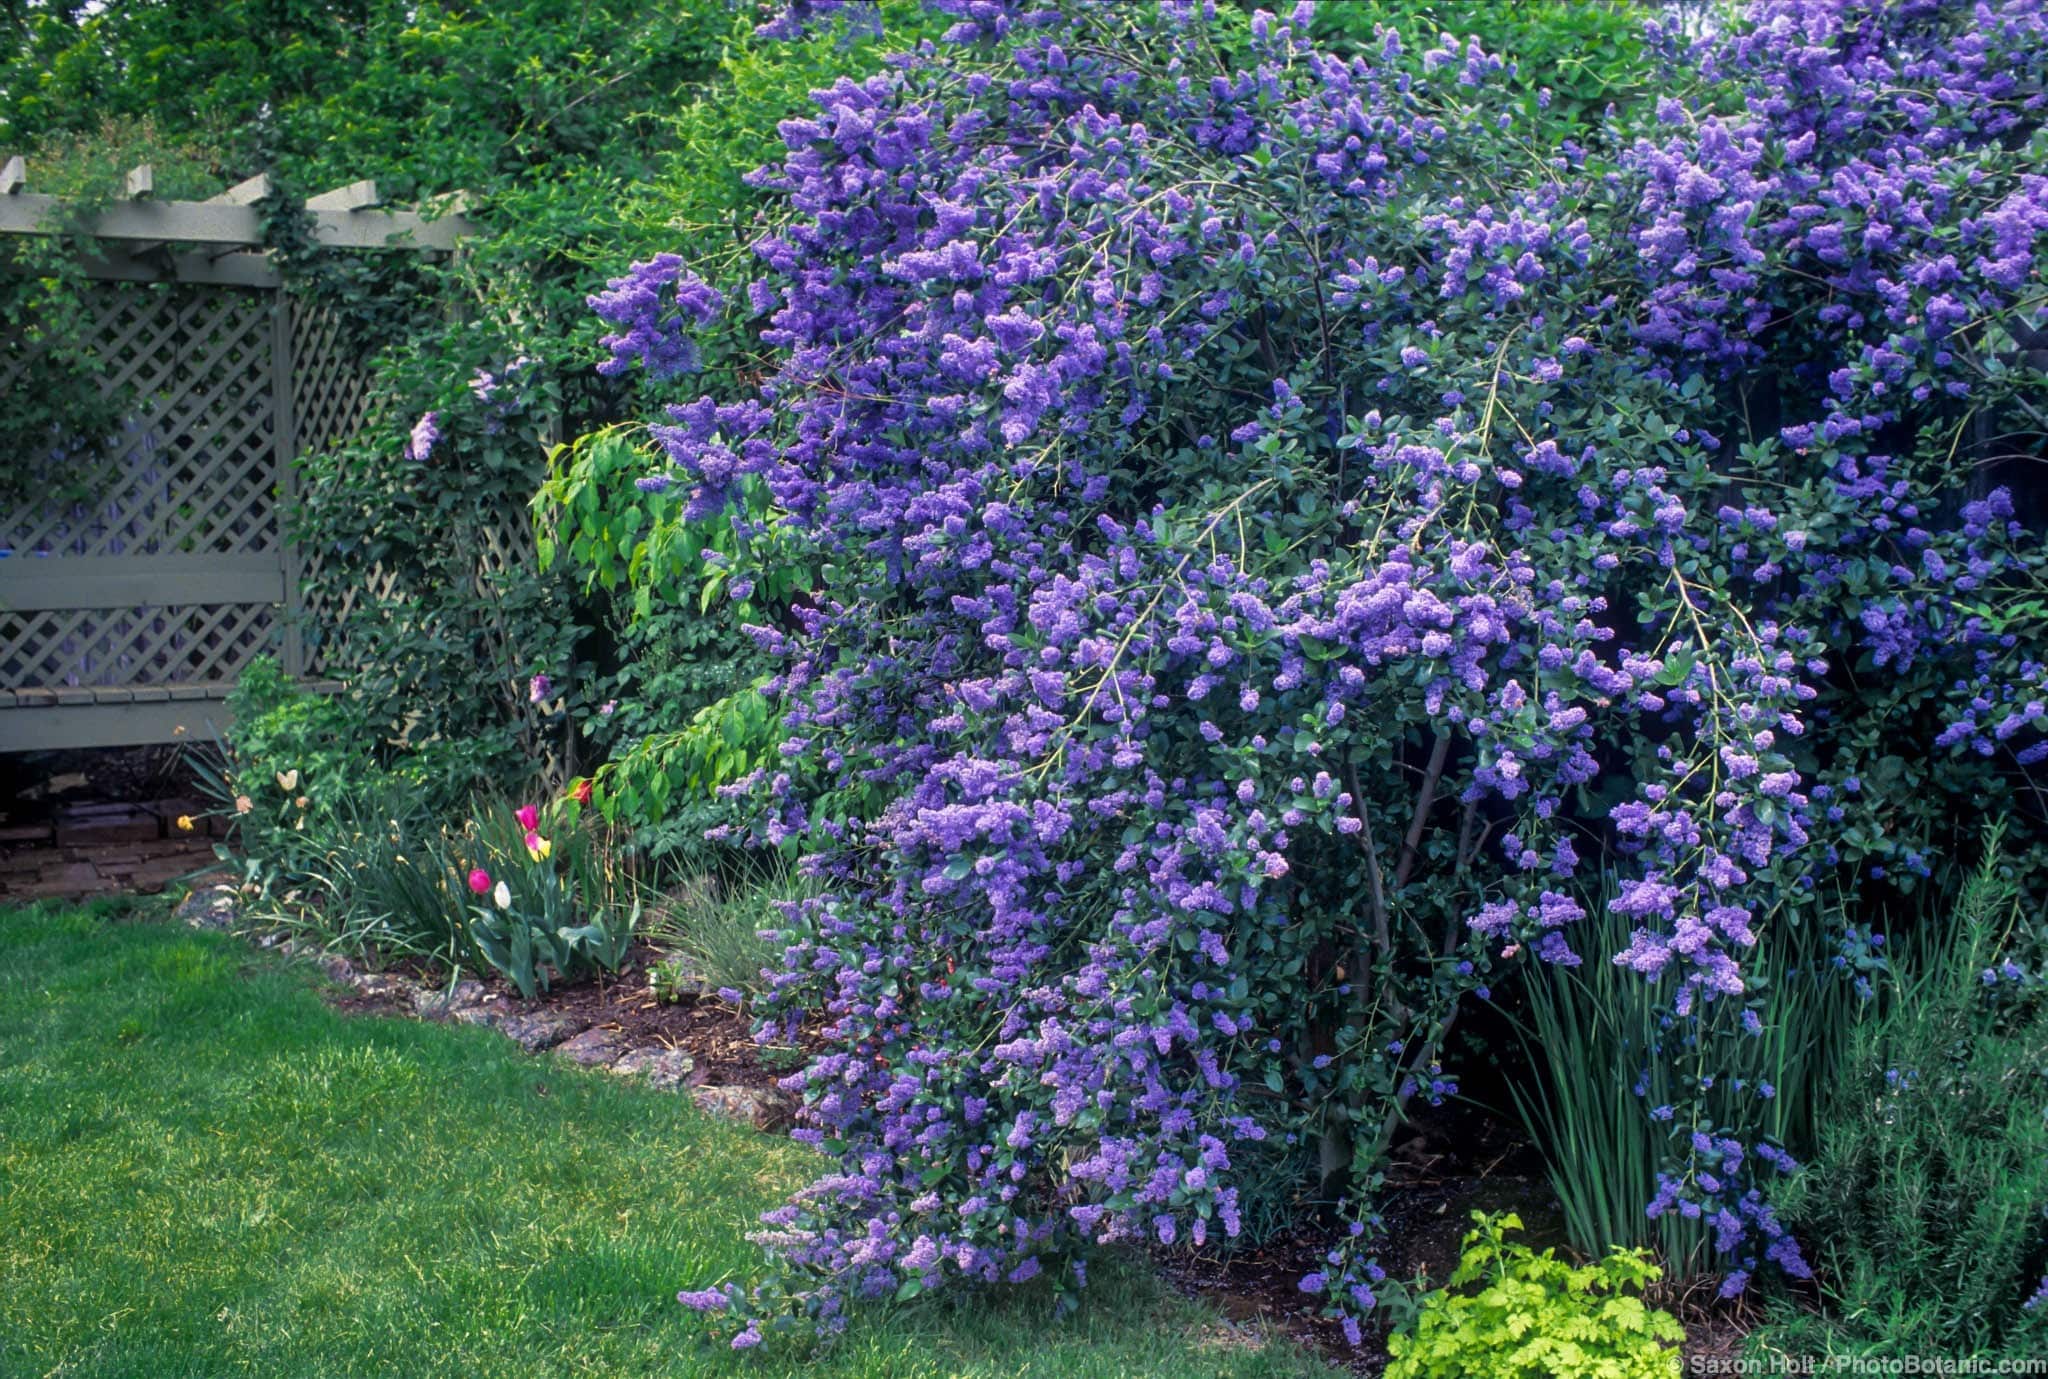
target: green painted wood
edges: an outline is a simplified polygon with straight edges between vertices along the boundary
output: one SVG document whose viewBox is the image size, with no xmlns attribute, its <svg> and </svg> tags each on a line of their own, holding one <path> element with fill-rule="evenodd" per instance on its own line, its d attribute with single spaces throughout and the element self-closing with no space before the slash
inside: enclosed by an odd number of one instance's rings
<svg viewBox="0 0 2048 1379">
<path fill-rule="evenodd" d="M 216 686 L 212 692 L 187 699 L 152 702 L 102 703 L 11 709 L 0 713 L 0 753 L 110 746 L 130 746 L 180 742 L 213 742 L 228 726 L 229 718 L 224 701 L 228 686 Z"/>
<path fill-rule="evenodd" d="M 136 608 L 225 603 L 282 603 L 286 595 L 286 579 L 280 558 L 275 552 L 244 555 L 163 555 L 80 557 L 16 557 L 0 559 L 0 610 L 17 611 Z"/>
<path fill-rule="evenodd" d="M 133 200 L 112 202 L 85 229 L 96 239 L 259 248 L 265 244 L 260 213 L 256 206 L 211 202 Z M 477 232 L 474 223 L 457 214 L 430 220 L 415 212 L 364 209 L 313 209 L 312 234 L 318 244 L 336 248 L 452 251 L 460 238 Z M 62 198 L 24 192 L 0 198 L 0 233 L 29 234 L 46 233 L 63 208 Z"/>
<path fill-rule="evenodd" d="M 301 591 L 318 569 L 285 540 L 278 509 L 293 490 L 296 457 L 355 434 L 370 401 L 358 361 L 344 350 L 332 314 L 288 300 L 264 252 L 256 202 L 269 187 L 258 177 L 206 202 L 162 202 L 140 195 L 98 211 L 89 228 L 98 245 L 84 266 L 94 282 L 88 304 L 101 385 L 109 396 L 136 400 L 136 416 L 87 482 L 96 496 L 90 510 L 32 502 L 1 513 L 0 594 L 0 752 L 209 739 L 226 725 L 224 701 L 241 669 L 258 652 L 281 653 L 288 672 L 318 691 L 339 690 L 336 680 L 307 680 L 339 651 L 322 632 L 357 593 L 341 590 L 337 609 L 307 608 Z M 337 247 L 449 250 L 475 227 L 457 212 L 438 217 L 378 209 L 374 185 L 340 188 L 310 204 L 316 242 Z M 18 159 L 0 202 L 0 233 L 46 233 L 58 200 L 24 192 Z"/>
</svg>

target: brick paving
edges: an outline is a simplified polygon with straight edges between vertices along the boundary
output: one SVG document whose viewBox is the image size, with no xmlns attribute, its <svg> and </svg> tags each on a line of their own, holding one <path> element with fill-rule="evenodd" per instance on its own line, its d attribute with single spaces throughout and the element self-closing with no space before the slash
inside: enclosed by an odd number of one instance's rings
<svg viewBox="0 0 2048 1379">
<path fill-rule="evenodd" d="M 215 862 L 214 839 L 196 801 L 167 800 L 144 804 L 84 804 L 62 807 L 47 821 L 0 825 L 0 904 L 46 899 L 78 899 L 98 895 L 155 893 L 178 879 L 209 869 Z M 196 828 L 187 833 L 176 826 L 180 816 L 190 816 Z"/>
</svg>

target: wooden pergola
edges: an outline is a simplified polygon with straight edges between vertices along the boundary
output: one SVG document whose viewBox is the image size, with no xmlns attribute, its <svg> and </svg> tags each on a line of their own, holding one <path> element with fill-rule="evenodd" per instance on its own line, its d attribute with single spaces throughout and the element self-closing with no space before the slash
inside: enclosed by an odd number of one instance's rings
<svg viewBox="0 0 2048 1379">
<path fill-rule="evenodd" d="M 327 668 L 301 598 L 307 559 L 287 542 L 280 514 L 293 489 L 295 458 L 354 435 L 365 417 L 368 385 L 329 311 L 288 295 L 265 247 L 259 202 L 272 192 L 268 178 L 255 177 L 204 201 L 157 200 L 147 165 L 128 173 L 124 196 L 88 217 L 89 338 L 103 392 L 131 403 L 125 426 L 72 487 L 96 495 L 88 504 L 39 495 L 0 510 L 0 752 L 203 739 L 222 723 L 221 703 L 251 658 L 272 651 L 293 676 L 315 681 Z M 384 207 L 374 183 L 365 180 L 307 200 L 315 242 L 340 249 L 447 254 L 476 229 L 455 197 L 425 212 Z M 0 162 L 0 235 L 53 234 L 70 218 L 63 199 L 30 192 L 23 158 Z M 19 384 L 19 371 L 0 363 L 0 393 Z"/>
</svg>

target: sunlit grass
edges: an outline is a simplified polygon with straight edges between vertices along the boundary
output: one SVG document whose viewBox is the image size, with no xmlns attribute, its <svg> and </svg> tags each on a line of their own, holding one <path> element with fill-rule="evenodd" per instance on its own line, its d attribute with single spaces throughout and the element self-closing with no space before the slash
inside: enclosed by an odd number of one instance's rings
<svg viewBox="0 0 2048 1379">
<path fill-rule="evenodd" d="M 950 1376 L 1300 1376 L 1329 1373 L 1288 1342 L 1224 1328 L 1213 1315 L 1162 1290 L 1141 1266 L 1098 1267 L 1087 1307 L 1055 1321 L 1049 1292 L 1032 1288 L 873 1313 L 832 1349 L 733 1354 L 672 1300 L 677 1288 L 744 1276 L 757 1262 L 743 1232 L 806 1168 L 804 1150 L 700 1115 L 685 1100 L 522 1054 L 487 1030 L 334 1014 L 306 976 L 227 938 L 67 911 L 0 911 L 0 1373 L 9 1376 L 477 1376 L 778 1375 L 928 1379 Z"/>
</svg>

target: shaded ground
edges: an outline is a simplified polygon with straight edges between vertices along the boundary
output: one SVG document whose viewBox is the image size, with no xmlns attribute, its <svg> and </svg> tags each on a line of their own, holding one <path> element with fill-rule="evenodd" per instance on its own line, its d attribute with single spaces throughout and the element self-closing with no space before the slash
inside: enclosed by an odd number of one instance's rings
<svg viewBox="0 0 2048 1379">
<path fill-rule="evenodd" d="M 194 817 L 192 832 L 179 830 L 179 817 L 192 817 L 197 807 L 189 801 L 169 800 L 143 805 L 97 802 L 62 805 L 25 820 L 26 810 L 11 811 L 14 822 L 0 823 L 0 904 L 50 899 L 80 899 L 98 895 L 153 893 L 216 864 L 212 839 L 205 833 L 205 820 Z"/>
<path fill-rule="evenodd" d="M 177 746 L 0 755 L 0 904 L 106 895 L 155 893 L 214 864 L 211 822 L 203 815 L 188 757 Z M 181 816 L 192 822 L 189 830 L 178 827 Z"/>
</svg>

